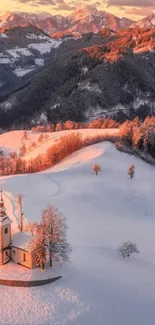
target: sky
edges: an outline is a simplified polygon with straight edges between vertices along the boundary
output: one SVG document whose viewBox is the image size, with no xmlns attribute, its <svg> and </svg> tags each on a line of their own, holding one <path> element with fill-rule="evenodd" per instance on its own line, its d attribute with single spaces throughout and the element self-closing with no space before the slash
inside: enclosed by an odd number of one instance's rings
<svg viewBox="0 0 155 325">
<path fill-rule="evenodd" d="M 96 5 L 97 9 L 104 10 L 113 14 L 120 17 L 127 17 L 135 20 L 139 20 L 145 16 L 149 15 L 153 12 L 155 12 L 155 0 L 82 0 L 25 0 L 0 0 L 0 15 L 7 11 L 18 11 L 33 12 L 37 13 L 42 12 L 48 12 L 52 14 L 59 14 L 68 15 L 77 8 L 79 8 L 85 5 Z"/>
</svg>

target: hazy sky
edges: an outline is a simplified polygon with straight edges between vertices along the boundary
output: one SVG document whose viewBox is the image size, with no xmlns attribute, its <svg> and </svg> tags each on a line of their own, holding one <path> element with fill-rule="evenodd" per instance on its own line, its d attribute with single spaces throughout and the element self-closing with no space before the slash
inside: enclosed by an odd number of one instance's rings
<svg viewBox="0 0 155 325">
<path fill-rule="evenodd" d="M 82 0 L 84 1 L 78 0 L 0 0 L 0 14 L 6 11 L 17 11 L 36 12 L 40 12 L 44 11 L 49 12 L 53 14 L 59 14 L 67 15 L 76 8 L 81 6 L 94 4 L 98 9 L 102 9 L 121 17 L 124 16 L 137 20 L 145 16 L 150 14 L 155 11 L 155 0 Z"/>
</svg>

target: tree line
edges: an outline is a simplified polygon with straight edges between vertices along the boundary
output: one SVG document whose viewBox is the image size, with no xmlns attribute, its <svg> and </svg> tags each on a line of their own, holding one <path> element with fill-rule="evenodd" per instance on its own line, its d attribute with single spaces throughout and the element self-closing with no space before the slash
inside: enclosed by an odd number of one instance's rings
<svg viewBox="0 0 155 325">
<path fill-rule="evenodd" d="M 149 117 L 149 116 L 145 118 L 143 122 L 142 123 L 138 117 L 134 118 L 132 121 L 125 121 L 120 127 L 120 138 L 122 141 L 122 143 L 133 148 L 133 149 L 137 149 L 148 154 L 153 158 L 155 158 L 155 117 Z"/>
<path fill-rule="evenodd" d="M 77 132 L 61 137 L 59 141 L 47 149 L 46 153 L 40 154 L 35 158 L 26 160 L 21 155 L 21 150 L 19 150 L 19 155 L 15 152 L 10 153 L 8 157 L 5 156 L 3 152 L 0 152 L 0 176 L 7 175 L 33 173 L 45 170 L 48 168 L 53 166 L 77 150 L 81 149 L 86 146 L 91 145 L 103 141 L 114 141 L 114 137 L 109 135 L 105 135 L 101 136 L 97 135 L 92 137 L 90 137 L 83 139 L 82 135 Z"/>
<path fill-rule="evenodd" d="M 34 127 L 32 127 L 31 131 L 34 132 L 52 132 L 65 130 L 80 129 L 92 129 L 90 128 L 98 129 L 102 129 L 119 128 L 120 124 L 116 121 L 112 119 L 96 119 L 89 122 L 77 122 L 69 120 L 63 123 L 64 122 L 60 122 L 56 124 L 38 125 Z"/>
</svg>

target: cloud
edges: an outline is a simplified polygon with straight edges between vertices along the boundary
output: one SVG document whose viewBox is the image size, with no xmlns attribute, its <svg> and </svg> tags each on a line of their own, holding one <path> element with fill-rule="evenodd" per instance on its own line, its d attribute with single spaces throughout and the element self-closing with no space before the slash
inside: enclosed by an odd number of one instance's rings
<svg viewBox="0 0 155 325">
<path fill-rule="evenodd" d="M 75 10 L 76 9 L 76 5 L 73 3 L 68 3 L 68 4 L 63 0 L 57 0 L 56 4 L 57 6 L 56 10 L 63 10 L 64 12 L 64 10 L 68 11 Z"/>
<path fill-rule="evenodd" d="M 65 2 L 65 0 L 14 0 L 17 1 L 19 3 L 23 4 L 27 4 L 31 6 L 41 6 L 39 5 L 45 6 L 47 5 L 53 7 L 55 8 L 53 9 L 60 10 L 58 9 L 63 10 L 71 10 L 75 9 L 75 5 L 70 5 Z"/>
<path fill-rule="evenodd" d="M 147 16 L 151 15 L 153 13 L 152 8 L 147 7 L 149 8 L 144 7 L 146 8 L 142 7 L 144 8 L 130 8 L 126 10 L 124 10 L 124 13 L 128 15 L 134 15 Z"/>
<path fill-rule="evenodd" d="M 18 0 L 18 3 L 27 4 L 31 5 L 31 6 L 46 5 L 56 6 L 56 2 L 53 0 Z"/>
<path fill-rule="evenodd" d="M 155 0 L 107 0 L 107 6 L 125 6 L 142 7 L 154 7 L 155 5 Z"/>
</svg>

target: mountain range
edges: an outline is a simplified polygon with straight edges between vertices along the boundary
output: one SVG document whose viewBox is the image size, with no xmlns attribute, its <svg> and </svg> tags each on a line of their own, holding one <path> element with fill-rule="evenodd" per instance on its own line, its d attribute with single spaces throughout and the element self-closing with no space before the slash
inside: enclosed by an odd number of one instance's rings
<svg viewBox="0 0 155 325">
<path fill-rule="evenodd" d="M 83 121 L 90 120 L 94 118 L 105 117 L 115 118 L 120 121 L 139 115 L 143 119 L 147 114 L 155 115 L 155 74 L 154 70 L 155 62 L 155 29 L 150 29 L 128 28 L 115 32 L 106 28 L 98 33 L 87 33 L 78 38 L 66 37 L 62 40 L 57 40 L 49 39 L 50 48 L 50 52 L 46 54 L 49 59 L 48 63 L 30 73 L 25 73 L 24 77 L 18 76 L 18 84 L 8 92 L 0 92 L 0 127 L 4 129 L 19 128 L 28 128 L 39 123 L 55 123 L 69 119 L 77 121 Z M 19 66 L 23 59 L 26 49 L 31 49 L 34 60 L 39 59 L 40 51 L 40 47 L 45 48 L 44 42 L 47 43 L 46 35 L 40 36 L 41 31 L 34 27 L 35 30 L 29 30 L 30 27 L 18 27 L 13 30 L 26 35 L 32 38 L 23 51 L 23 54 L 18 63 Z M 41 45 L 34 45 L 34 39 L 41 38 Z M 19 48 L 15 48 L 18 54 L 20 52 Z M 8 35 L 3 32 L 3 40 L 5 39 L 4 35 Z M 37 37 L 35 33 L 39 33 Z"/>
<path fill-rule="evenodd" d="M 1 19 L 0 46 L 0 128 L 4 129 L 21 128 L 28 128 L 39 123 L 54 123 L 67 120 L 83 121 L 101 117 L 110 117 L 121 121 L 139 115 L 142 119 L 148 114 L 155 115 L 155 74 L 154 70 L 155 62 L 155 28 L 153 28 L 153 16 L 148 17 L 137 23 L 132 23 L 130 27 L 123 28 L 117 27 L 114 23 L 111 28 L 104 28 L 100 21 L 98 12 L 90 7 L 88 11 L 78 11 L 70 16 L 70 21 L 78 21 L 78 28 L 68 29 L 64 30 L 61 28 L 63 19 L 69 19 L 56 16 L 59 21 L 59 30 L 53 27 L 52 38 L 41 25 L 54 18 L 45 13 L 39 15 L 33 14 L 25 14 L 17 14 L 22 17 L 21 22 L 24 26 L 12 27 L 17 23 L 9 14 Z M 98 16 L 98 30 L 92 30 L 92 17 Z M 87 22 L 91 31 L 84 33 L 84 26 L 80 32 L 82 21 Z M 107 18 L 114 22 L 112 15 L 104 13 Z M 146 22 L 151 21 L 152 26 L 145 26 Z M 25 21 L 29 15 L 29 22 Z M 13 25 L 10 29 L 8 24 Z M 37 20 L 37 24 L 33 22 Z"/>
<path fill-rule="evenodd" d="M 119 18 L 111 14 L 104 11 L 99 11 L 93 6 L 87 6 L 76 10 L 72 13 L 66 17 L 59 15 L 52 16 L 52 15 L 46 13 L 38 14 L 34 14 L 19 12 L 8 12 L 0 17 L 0 28 L 1 32 L 7 29 L 13 28 L 18 26 L 22 26 L 33 25 L 41 29 L 46 33 L 52 37 L 54 33 L 61 32 L 72 32 L 87 33 L 91 31 L 94 32 L 98 32 L 102 27 L 111 29 L 115 31 L 130 26 L 133 22 L 132 20 L 125 18 Z"/>
</svg>

